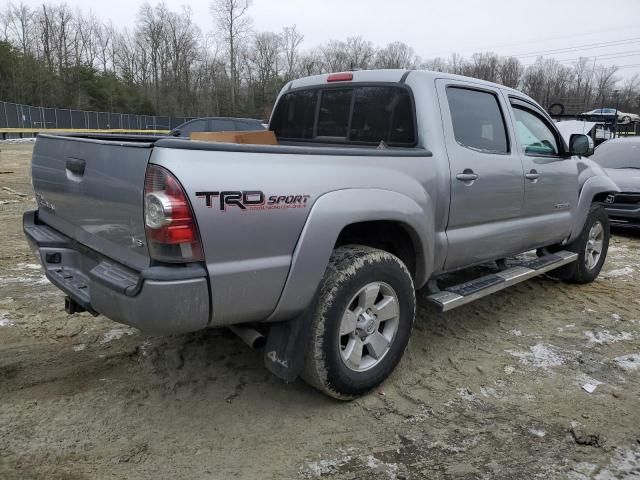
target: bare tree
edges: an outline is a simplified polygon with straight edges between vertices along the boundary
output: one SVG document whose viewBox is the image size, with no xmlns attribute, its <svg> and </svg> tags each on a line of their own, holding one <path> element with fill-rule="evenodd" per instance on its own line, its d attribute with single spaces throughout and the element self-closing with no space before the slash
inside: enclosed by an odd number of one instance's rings
<svg viewBox="0 0 640 480">
<path fill-rule="evenodd" d="M 281 40 L 285 61 L 284 81 L 287 82 L 293 79 L 298 65 L 299 48 L 305 37 L 297 30 L 296 24 L 289 27 L 284 27 L 281 36 Z"/>
<path fill-rule="evenodd" d="M 419 62 L 419 58 L 415 54 L 413 48 L 402 42 L 392 42 L 385 47 L 377 51 L 375 62 L 375 68 L 404 69 L 415 68 Z"/>
<path fill-rule="evenodd" d="M 519 60 L 514 57 L 507 57 L 501 61 L 499 69 L 499 81 L 504 85 L 513 88 L 518 88 L 524 70 Z"/>
<path fill-rule="evenodd" d="M 251 28 L 251 19 L 247 15 L 250 4 L 250 0 L 215 0 L 211 5 L 211 10 L 216 20 L 217 25 L 220 29 L 228 51 L 230 76 L 231 108 L 235 109 L 240 83 L 238 71 L 238 56 L 239 44 L 245 39 Z"/>
</svg>

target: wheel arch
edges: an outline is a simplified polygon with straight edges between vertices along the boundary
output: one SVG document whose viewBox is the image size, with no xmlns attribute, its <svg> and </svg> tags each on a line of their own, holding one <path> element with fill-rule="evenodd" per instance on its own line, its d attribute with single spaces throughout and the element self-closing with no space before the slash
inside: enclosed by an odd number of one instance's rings
<svg viewBox="0 0 640 480">
<path fill-rule="evenodd" d="M 570 242 L 579 236 L 589 213 L 591 204 L 603 201 L 608 194 L 621 191 L 617 186 L 607 175 L 596 175 L 587 179 L 584 183 L 580 192 L 571 234 L 569 238 Z"/>
<path fill-rule="evenodd" d="M 274 311 L 266 321 L 279 321 L 291 318 L 298 314 L 311 302 L 324 273 L 333 249 L 337 246 L 356 241 L 379 249 L 385 244 L 396 252 L 390 251 L 407 263 L 412 254 L 415 260 L 413 271 L 414 282 L 417 288 L 423 285 L 431 274 L 434 248 L 434 230 L 433 205 L 429 196 L 425 195 L 420 204 L 412 198 L 394 191 L 379 189 L 347 189 L 330 192 L 320 197 L 314 204 L 295 248 L 289 273 L 282 294 Z M 385 238 L 382 243 L 371 235 L 381 231 L 388 234 L 401 233 L 398 238 Z"/>
</svg>

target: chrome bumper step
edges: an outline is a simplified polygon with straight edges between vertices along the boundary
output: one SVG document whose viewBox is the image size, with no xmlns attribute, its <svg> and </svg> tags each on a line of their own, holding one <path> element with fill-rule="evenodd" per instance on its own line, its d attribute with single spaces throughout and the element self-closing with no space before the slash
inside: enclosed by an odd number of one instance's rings
<svg viewBox="0 0 640 480">
<path fill-rule="evenodd" d="M 494 274 L 486 275 L 474 280 L 453 286 L 428 296 L 427 299 L 438 306 L 444 312 L 468 303 L 545 273 L 552 270 L 576 261 L 578 256 L 575 252 L 561 251 L 553 254 L 543 256 L 538 258 L 509 268 Z"/>
</svg>

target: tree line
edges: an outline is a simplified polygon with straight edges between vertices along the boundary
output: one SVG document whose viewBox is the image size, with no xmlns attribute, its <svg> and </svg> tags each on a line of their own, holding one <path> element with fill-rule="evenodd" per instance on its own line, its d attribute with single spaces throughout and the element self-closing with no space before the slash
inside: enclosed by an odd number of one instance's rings
<svg viewBox="0 0 640 480">
<path fill-rule="evenodd" d="M 587 56 L 567 65 L 552 58 L 539 57 L 527 67 L 517 57 L 504 57 L 491 52 L 477 53 L 468 58 L 455 53 L 447 58 L 421 59 L 412 47 L 398 40 L 381 47 L 359 36 L 333 40 L 312 48 L 302 48 L 304 37 L 295 25 L 285 27 L 279 32 L 256 31 L 250 16 L 250 0 L 213 0 L 211 4 L 212 30 L 205 33 L 197 26 L 188 7 L 173 9 L 163 2 L 155 6 L 145 3 L 139 8 L 133 28 L 119 27 L 82 10 L 72 10 L 68 5 L 44 3 L 36 8 L 9 2 L 0 14 L 0 99 L 37 106 L 179 116 L 241 116 L 267 118 L 278 90 L 290 80 L 302 76 L 360 68 L 428 69 L 470 76 L 499 83 L 522 90 L 546 107 L 559 102 L 575 113 L 593 108 L 618 105 L 622 111 L 640 111 L 640 79 L 638 75 L 620 81 L 617 67 L 602 65 Z"/>
</svg>

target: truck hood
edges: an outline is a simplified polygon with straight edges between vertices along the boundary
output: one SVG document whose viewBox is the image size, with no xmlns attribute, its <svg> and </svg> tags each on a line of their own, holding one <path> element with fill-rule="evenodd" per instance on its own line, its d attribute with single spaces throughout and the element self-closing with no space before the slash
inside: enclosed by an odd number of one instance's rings
<svg viewBox="0 0 640 480">
<path fill-rule="evenodd" d="M 627 168 L 617 169 L 605 168 L 604 170 L 611 179 L 615 182 L 622 192 L 640 192 L 640 169 Z"/>
</svg>

